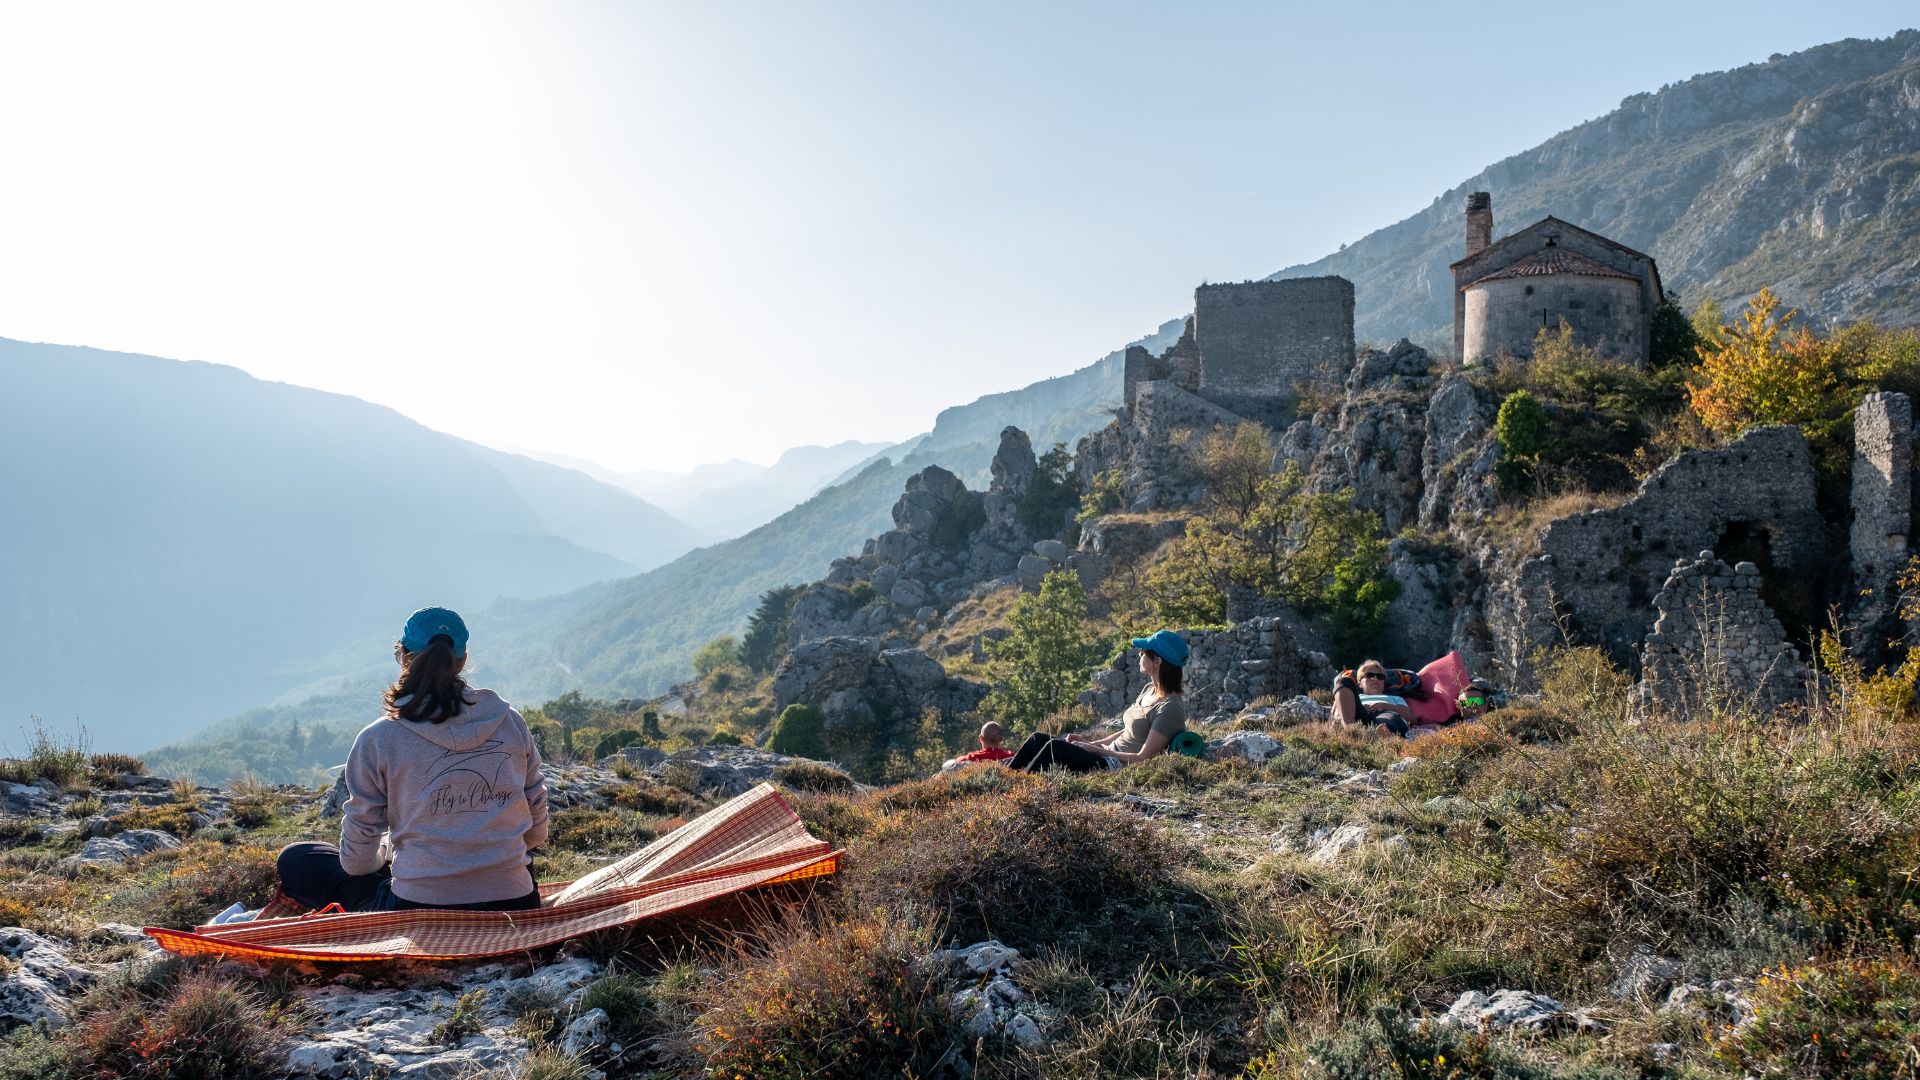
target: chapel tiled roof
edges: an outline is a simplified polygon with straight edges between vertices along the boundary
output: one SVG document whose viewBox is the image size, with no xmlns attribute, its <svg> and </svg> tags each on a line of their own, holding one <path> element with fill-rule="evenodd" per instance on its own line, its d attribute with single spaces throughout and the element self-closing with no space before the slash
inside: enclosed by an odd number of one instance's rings
<svg viewBox="0 0 1920 1080">
<path fill-rule="evenodd" d="M 1489 281 L 1525 277 L 1563 274 L 1593 277 L 1607 277 L 1638 280 L 1637 276 L 1619 270 L 1564 248 L 1548 247 L 1468 283 L 1469 286 Z"/>
</svg>

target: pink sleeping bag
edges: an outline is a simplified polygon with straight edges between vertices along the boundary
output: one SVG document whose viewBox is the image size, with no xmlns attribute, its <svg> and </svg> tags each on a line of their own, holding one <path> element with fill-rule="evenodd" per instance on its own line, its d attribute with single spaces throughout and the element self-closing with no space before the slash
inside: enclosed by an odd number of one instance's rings
<svg viewBox="0 0 1920 1080">
<path fill-rule="evenodd" d="M 1421 700 L 1409 699 L 1408 704 L 1415 725 L 1444 725 L 1456 715 L 1455 702 L 1470 680 L 1463 660 L 1457 652 L 1452 652 L 1430 663 L 1420 670 L 1421 686 L 1428 691 L 1428 696 Z"/>
</svg>

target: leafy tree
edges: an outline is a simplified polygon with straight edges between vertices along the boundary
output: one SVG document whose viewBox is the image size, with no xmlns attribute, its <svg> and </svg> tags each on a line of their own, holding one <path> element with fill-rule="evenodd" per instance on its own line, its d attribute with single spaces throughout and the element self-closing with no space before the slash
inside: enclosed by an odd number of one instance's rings
<svg viewBox="0 0 1920 1080">
<path fill-rule="evenodd" d="M 985 645 L 997 681 L 981 708 L 1017 731 L 1029 731 L 1044 717 L 1073 705 L 1091 670 L 1109 655 L 1109 647 L 1086 620 L 1087 596 L 1076 574 L 1059 570 L 1045 576 L 1038 592 L 1021 597 L 1007 616 L 1008 636 Z"/>
<path fill-rule="evenodd" d="M 1841 352 L 1830 342 L 1816 338 L 1806 327 L 1792 327 L 1797 312 L 1782 309 L 1781 300 L 1767 288 L 1754 296 L 1735 324 L 1726 328 L 1716 341 L 1700 346 L 1700 361 L 1690 388 L 1689 403 L 1704 425 L 1719 436 L 1732 436 L 1751 426 L 1782 423 L 1803 424 L 1830 418 L 1846 409 L 1849 379 Z"/>
<path fill-rule="evenodd" d="M 692 659 L 692 665 L 696 676 L 703 679 L 720 669 L 736 662 L 739 652 L 739 643 L 732 636 L 723 636 L 711 640 L 697 650 Z"/>
<path fill-rule="evenodd" d="M 1257 423 L 1247 422 L 1231 430 L 1215 429 L 1204 438 L 1194 453 L 1193 468 L 1205 491 L 1205 506 L 1209 513 L 1236 526 L 1242 525 L 1265 496 L 1265 486 L 1273 475 L 1274 450 L 1265 429 Z"/>
<path fill-rule="evenodd" d="M 1666 294 L 1656 308 L 1651 321 L 1648 364 L 1655 369 L 1694 363 L 1696 350 L 1702 339 L 1698 331 L 1673 294 Z"/>
<path fill-rule="evenodd" d="M 1527 390 L 1521 389 L 1508 396 L 1496 415 L 1495 434 L 1504 458 L 1495 469 L 1502 486 L 1511 490 L 1527 479 L 1533 478 L 1541 453 L 1547 448 L 1549 431 L 1546 411 L 1538 399 Z"/>
<path fill-rule="evenodd" d="M 807 704 L 795 703 L 786 707 L 775 720 L 767 748 L 780 754 L 826 761 L 829 755 L 824 738 L 824 716 L 818 708 Z"/>
<path fill-rule="evenodd" d="M 763 673 L 771 670 L 785 653 L 786 638 L 794 603 L 802 588 L 798 586 L 788 585 L 770 589 L 761 596 L 758 607 L 750 617 L 739 647 L 738 659 L 750 672 Z"/>
<path fill-rule="evenodd" d="M 1064 442 L 1056 444 L 1037 460 L 1035 475 L 1017 507 L 1018 518 L 1030 534 L 1054 537 L 1060 534 L 1070 512 L 1079 505 L 1080 497 L 1077 480 L 1072 467 L 1072 455 Z"/>
<path fill-rule="evenodd" d="M 1147 586 L 1155 613 L 1162 622 L 1187 627 L 1225 622 L 1227 595 L 1236 587 L 1283 599 L 1303 613 L 1325 615 L 1341 626 L 1353 625 L 1356 637 L 1369 640 L 1378 634 L 1386 606 L 1398 593 L 1397 583 L 1383 577 L 1386 544 L 1378 538 L 1379 516 L 1354 506 L 1348 494 L 1305 491 L 1305 478 L 1295 463 L 1278 473 L 1270 473 L 1258 484 L 1253 504 L 1242 511 L 1235 503 L 1220 504 L 1228 514 L 1242 513 L 1237 524 L 1203 515 L 1189 521 L 1186 534 L 1167 558 L 1148 571 Z"/>
<path fill-rule="evenodd" d="M 1707 297 L 1689 314 L 1689 322 L 1696 340 L 1696 355 L 1700 349 L 1717 346 L 1726 329 L 1725 315 L 1720 303 Z"/>
<path fill-rule="evenodd" d="M 1121 509 L 1124 501 L 1124 479 L 1122 471 L 1116 468 L 1102 471 L 1094 476 L 1092 487 L 1083 494 L 1080 508 L 1075 517 L 1075 525 L 1083 525 L 1093 518 Z"/>
</svg>

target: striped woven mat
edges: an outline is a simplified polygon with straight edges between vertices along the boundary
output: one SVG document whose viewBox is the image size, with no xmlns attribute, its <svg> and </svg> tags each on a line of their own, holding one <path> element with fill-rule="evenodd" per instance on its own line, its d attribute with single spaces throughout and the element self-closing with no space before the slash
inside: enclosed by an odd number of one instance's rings
<svg viewBox="0 0 1920 1080">
<path fill-rule="evenodd" d="M 674 913 L 750 889 L 829 875 L 837 871 L 841 852 L 811 836 L 783 796 L 770 784 L 761 784 L 630 855 L 572 883 L 543 886 L 541 908 L 514 912 L 478 912 L 425 909 L 385 912 L 292 914 L 296 907 L 279 895 L 254 922 L 196 927 L 193 931 L 144 928 L 162 947 L 177 954 L 331 962 L 403 959 L 438 960 L 474 959 L 516 953 Z"/>
</svg>

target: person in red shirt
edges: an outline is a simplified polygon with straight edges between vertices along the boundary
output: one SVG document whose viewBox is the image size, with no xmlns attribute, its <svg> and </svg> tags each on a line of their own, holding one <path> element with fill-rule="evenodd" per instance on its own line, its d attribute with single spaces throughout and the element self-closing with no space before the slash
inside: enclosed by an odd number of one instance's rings
<svg viewBox="0 0 1920 1080">
<path fill-rule="evenodd" d="M 979 735 L 980 749 L 958 756 L 953 760 L 953 764 L 958 765 L 981 762 L 997 762 L 1012 758 L 1015 754 L 1003 748 L 1004 733 L 1000 723 L 988 721 L 981 729 Z"/>
</svg>

